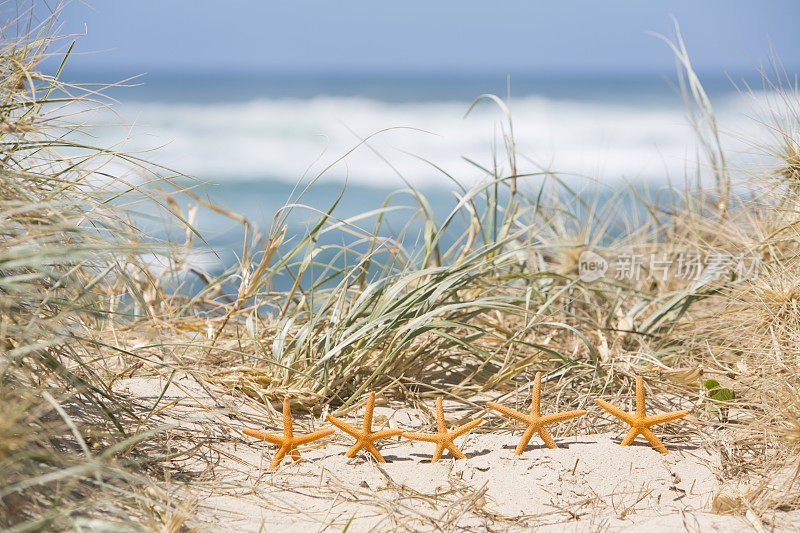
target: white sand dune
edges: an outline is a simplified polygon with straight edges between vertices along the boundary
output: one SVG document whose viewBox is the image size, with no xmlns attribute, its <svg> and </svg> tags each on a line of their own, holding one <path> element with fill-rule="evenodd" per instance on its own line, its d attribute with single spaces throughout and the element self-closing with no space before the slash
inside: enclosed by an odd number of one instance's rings
<svg viewBox="0 0 800 533">
<path fill-rule="evenodd" d="M 720 453 L 708 446 L 666 444 L 672 452 L 663 456 L 643 441 L 628 447 L 619 446 L 619 435 L 595 434 L 556 438 L 560 449 L 547 449 L 536 436 L 521 457 L 513 454 L 521 431 L 498 430 L 472 433 L 455 440 L 468 459 L 454 460 L 447 453 L 439 463 L 429 463 L 434 445 L 395 437 L 382 441 L 381 452 L 390 463 L 379 464 L 363 450 L 351 460 L 344 456 L 353 439 L 341 433 L 300 449 L 304 460 L 298 464 L 286 459 L 274 473 L 266 469 L 277 447 L 238 434 L 237 428 L 259 426 L 253 420 L 272 419 L 264 424 L 269 432 L 281 433 L 280 413 L 260 407 L 252 400 L 223 395 L 213 398 L 187 376 L 176 379 L 161 402 L 178 401 L 164 420 L 181 426 L 169 432 L 176 437 L 187 436 L 194 444 L 207 437 L 209 443 L 182 465 L 187 470 L 204 472 L 175 496 L 193 498 L 199 528 L 214 531 L 398 531 L 462 531 L 527 530 L 534 527 L 547 531 L 752 531 L 754 524 L 743 517 L 711 514 L 711 503 L 720 486 Z M 376 406 L 374 430 L 389 426 L 428 431 L 422 412 L 400 406 Z M 138 378 L 120 381 L 114 386 L 141 398 L 144 405 L 158 397 L 165 380 Z M 318 429 L 323 425 L 319 420 L 295 415 L 295 434 Z M 791 530 L 789 514 L 773 518 L 763 529 Z M 361 408 L 344 418 L 353 425 L 360 424 Z M 208 410 L 213 401 L 219 409 Z"/>
</svg>

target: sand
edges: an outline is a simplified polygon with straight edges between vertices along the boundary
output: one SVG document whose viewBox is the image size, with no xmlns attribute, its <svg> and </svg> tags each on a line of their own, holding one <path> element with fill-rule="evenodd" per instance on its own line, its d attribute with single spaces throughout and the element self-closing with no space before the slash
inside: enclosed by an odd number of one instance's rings
<svg viewBox="0 0 800 533">
<path fill-rule="evenodd" d="M 720 490 L 720 455 L 711 445 L 670 443 L 668 438 L 663 439 L 671 452 L 665 456 L 651 449 L 645 441 L 624 448 L 618 444 L 624 432 L 555 437 L 560 449 L 547 449 L 536 436 L 521 457 L 513 454 L 522 430 L 496 429 L 486 433 L 474 432 L 455 440 L 468 459 L 454 460 L 447 453 L 439 463 L 429 463 L 434 445 L 395 437 L 382 441 L 381 452 L 389 463 L 379 464 L 364 451 L 350 460 L 344 455 L 353 439 L 340 433 L 301 449 L 304 462 L 296 463 L 286 459 L 274 473 L 266 469 L 277 447 L 239 434 L 235 428 L 248 427 L 281 433 L 280 413 L 273 407 L 199 386 L 190 376 L 177 376 L 161 403 L 177 402 L 159 415 L 159 422 L 178 425 L 167 432 L 173 443 L 206 442 L 201 451 L 179 465 L 194 475 L 180 488 L 171 487 L 173 495 L 194 500 L 193 525 L 208 531 L 315 531 L 319 530 L 376 531 L 458 531 L 527 530 L 533 527 L 546 531 L 716 531 L 793 530 L 791 523 L 799 517 L 787 513 L 771 517 L 718 515 L 711 512 L 713 498 Z M 399 404 L 376 406 L 374 430 L 390 427 L 430 432 L 428 414 Z M 140 398 L 145 407 L 157 399 L 166 380 L 158 378 L 136 378 L 118 381 L 114 388 Z M 295 412 L 295 433 L 311 431 L 330 426 L 321 417 L 302 416 Z M 355 409 L 343 418 L 352 425 L 360 424 L 363 409 Z M 445 403 L 447 418 L 460 423 L 455 406 Z"/>
</svg>

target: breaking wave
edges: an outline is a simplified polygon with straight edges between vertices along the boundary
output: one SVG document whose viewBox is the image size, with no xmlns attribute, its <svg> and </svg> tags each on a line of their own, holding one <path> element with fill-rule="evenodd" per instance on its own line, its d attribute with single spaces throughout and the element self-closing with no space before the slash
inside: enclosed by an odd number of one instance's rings
<svg viewBox="0 0 800 533">
<path fill-rule="evenodd" d="M 230 103 L 125 102 L 114 107 L 118 114 L 102 113 L 94 120 L 104 125 L 99 142 L 107 146 L 125 140 L 117 149 L 146 153 L 147 158 L 211 182 L 275 180 L 293 183 L 303 176 L 314 177 L 328 167 L 321 179 L 388 187 L 402 185 L 404 179 L 416 186 L 446 186 L 450 180 L 430 162 L 466 184 L 486 177 L 480 169 L 463 159 L 467 157 L 485 167 L 505 163 L 502 136 L 507 127 L 501 110 L 489 101 L 480 103 L 465 117 L 470 102 L 388 102 L 358 97 L 316 97 L 306 99 L 279 98 Z M 695 171 L 697 142 L 687 119 L 687 112 L 677 97 L 674 105 L 659 100 L 650 105 L 640 99 L 634 103 L 567 100 L 530 96 L 511 101 L 516 148 L 525 171 L 547 170 L 591 176 L 607 183 L 646 179 L 681 179 Z M 726 147 L 734 153 L 747 150 L 740 138 L 754 138 L 755 123 L 745 117 L 748 97 L 732 93 L 716 101 L 717 118 L 723 131 L 734 131 L 738 136 L 725 138 Z M 124 123 L 135 128 L 112 126 Z M 369 136 L 367 144 L 356 146 Z"/>
</svg>

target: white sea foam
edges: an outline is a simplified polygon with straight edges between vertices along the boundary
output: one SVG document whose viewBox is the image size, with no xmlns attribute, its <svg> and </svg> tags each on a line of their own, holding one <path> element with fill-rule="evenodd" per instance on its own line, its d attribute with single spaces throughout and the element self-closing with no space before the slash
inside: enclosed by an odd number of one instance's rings
<svg viewBox="0 0 800 533">
<path fill-rule="evenodd" d="M 132 101 L 116 106 L 119 117 L 108 114 L 96 118 L 103 124 L 119 124 L 121 120 L 137 126 L 123 148 L 141 152 L 161 145 L 161 149 L 147 154 L 148 158 L 209 181 L 276 179 L 295 183 L 311 165 L 309 176 L 314 176 L 356 146 L 360 139 L 381 131 L 326 172 L 323 179 L 341 180 L 346 177 L 359 183 L 388 186 L 402 185 L 398 173 L 416 186 L 447 185 L 448 179 L 418 158 L 429 160 L 464 182 L 474 182 L 485 177 L 463 159 L 464 155 L 486 166 L 492 166 L 492 145 L 501 139 L 502 114 L 493 103 L 481 103 L 465 118 L 469 102 L 423 102 L 391 103 L 361 98 L 319 97 L 308 99 L 265 99 L 241 103 L 183 104 Z M 624 179 L 682 179 L 696 167 L 696 137 L 689 126 L 685 109 L 677 97 L 674 105 L 660 103 L 651 105 L 560 100 L 533 96 L 512 100 L 515 137 L 524 172 L 545 169 L 591 176 L 609 184 Z M 720 128 L 737 135 L 723 139 L 733 154 L 748 148 L 739 138 L 753 138 L 758 125 L 744 115 L 751 107 L 746 96 L 732 95 L 715 102 Z M 102 128 L 99 143 L 109 145 L 128 135 L 128 128 Z M 498 160 L 504 164 L 503 148 L 499 142 Z"/>
</svg>

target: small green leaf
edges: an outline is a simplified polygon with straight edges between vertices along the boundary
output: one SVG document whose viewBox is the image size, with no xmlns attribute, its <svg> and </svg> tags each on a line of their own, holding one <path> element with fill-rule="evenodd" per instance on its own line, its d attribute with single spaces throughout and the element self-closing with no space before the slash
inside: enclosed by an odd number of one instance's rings
<svg viewBox="0 0 800 533">
<path fill-rule="evenodd" d="M 733 400 L 735 397 L 735 392 L 731 389 L 723 388 L 719 388 L 711 392 L 710 398 L 715 401 L 722 402 L 727 402 Z"/>
<path fill-rule="evenodd" d="M 709 398 L 710 402 L 706 406 L 706 411 L 719 414 L 720 410 L 726 411 L 727 409 L 725 403 L 729 402 L 735 398 L 735 393 L 733 389 L 725 388 L 721 387 L 718 381 L 711 379 L 704 381 L 704 386 L 710 391 Z"/>
</svg>

